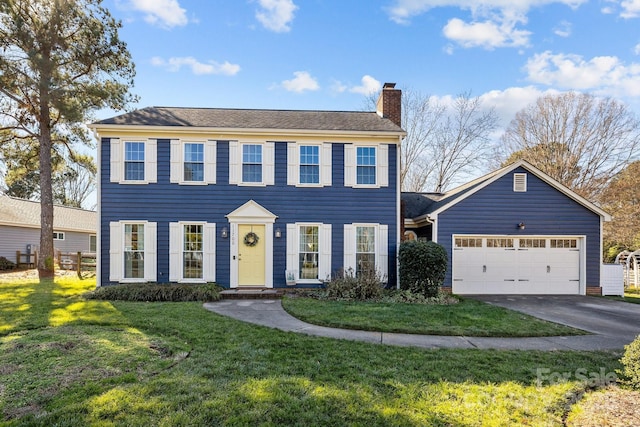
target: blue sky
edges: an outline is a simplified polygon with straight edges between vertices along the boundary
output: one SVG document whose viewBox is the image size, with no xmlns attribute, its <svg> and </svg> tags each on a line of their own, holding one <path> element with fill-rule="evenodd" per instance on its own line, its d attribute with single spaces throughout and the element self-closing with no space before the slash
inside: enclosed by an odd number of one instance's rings
<svg viewBox="0 0 640 427">
<path fill-rule="evenodd" d="M 445 99 L 466 91 L 481 97 L 485 106 L 495 108 L 505 126 L 521 108 L 545 93 L 574 90 L 613 97 L 627 103 L 635 112 L 640 112 L 640 0 L 490 0 L 484 1 L 434 0 L 105 0 L 104 4 L 123 25 L 119 35 L 128 45 L 137 69 L 134 92 L 141 97 L 138 106 L 173 106 L 333 110 L 363 110 L 367 93 L 377 92 L 384 82 L 396 82 L 398 86 Z M 101 111 L 97 118 L 112 116 L 113 112 Z"/>
</svg>

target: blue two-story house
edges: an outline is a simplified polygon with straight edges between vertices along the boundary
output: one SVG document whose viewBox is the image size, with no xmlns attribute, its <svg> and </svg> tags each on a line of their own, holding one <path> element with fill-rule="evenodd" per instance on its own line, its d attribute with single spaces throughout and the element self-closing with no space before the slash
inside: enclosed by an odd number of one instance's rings
<svg viewBox="0 0 640 427">
<path fill-rule="evenodd" d="M 391 283 L 396 284 L 396 251 L 400 238 L 399 149 L 405 133 L 401 128 L 401 91 L 386 83 L 374 112 L 303 111 L 149 107 L 91 124 L 99 140 L 99 190 L 98 285 L 121 283 L 183 283 L 215 282 L 227 288 L 250 287 L 318 286 L 342 269 L 355 272 L 376 271 Z"/>
</svg>

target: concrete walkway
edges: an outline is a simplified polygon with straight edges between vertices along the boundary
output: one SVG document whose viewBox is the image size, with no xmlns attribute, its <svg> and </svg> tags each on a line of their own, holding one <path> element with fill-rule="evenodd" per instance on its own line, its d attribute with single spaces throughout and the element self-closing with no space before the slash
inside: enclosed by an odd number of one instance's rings
<svg viewBox="0 0 640 427">
<path fill-rule="evenodd" d="M 625 336 L 607 336 L 600 334 L 572 336 L 516 338 L 441 336 L 363 331 L 331 328 L 309 324 L 289 315 L 283 308 L 280 300 L 224 300 L 217 302 L 205 303 L 204 307 L 212 312 L 246 322 L 265 326 L 281 330 L 317 336 L 399 346 L 408 346 L 433 349 L 442 348 L 524 350 L 598 350 L 621 349 L 631 341 Z"/>
</svg>

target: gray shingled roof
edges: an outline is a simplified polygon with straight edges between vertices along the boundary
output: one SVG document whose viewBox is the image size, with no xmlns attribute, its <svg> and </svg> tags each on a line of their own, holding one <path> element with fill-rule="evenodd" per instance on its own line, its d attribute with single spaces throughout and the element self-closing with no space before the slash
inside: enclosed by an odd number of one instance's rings
<svg viewBox="0 0 640 427">
<path fill-rule="evenodd" d="M 40 203 L 38 202 L 20 199 L 4 195 L 0 193 L 0 225 L 8 225 L 20 227 L 36 228 L 40 228 Z M 54 229 L 62 231 L 96 232 L 97 222 L 97 213 L 92 211 L 56 205 L 54 207 Z"/>
<path fill-rule="evenodd" d="M 404 132 L 401 128 L 388 119 L 380 117 L 376 112 L 359 112 L 284 110 L 230 109 L 203 108 L 159 107 L 149 107 L 96 122 L 92 125 L 168 126 L 219 128 L 258 129 L 324 130 L 329 131 L 364 131 L 387 132 Z"/>
</svg>

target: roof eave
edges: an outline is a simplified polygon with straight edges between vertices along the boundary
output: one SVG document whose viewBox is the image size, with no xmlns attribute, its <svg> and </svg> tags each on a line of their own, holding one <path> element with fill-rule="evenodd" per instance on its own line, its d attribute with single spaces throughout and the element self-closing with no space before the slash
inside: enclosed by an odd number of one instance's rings
<svg viewBox="0 0 640 427">
<path fill-rule="evenodd" d="M 116 131 L 124 133 L 131 132 L 141 132 L 152 136 L 160 134 L 165 135 L 172 133 L 201 133 L 210 136 L 234 134 L 261 135 L 272 135 L 280 137 L 293 136 L 365 136 L 377 138 L 385 138 L 402 139 L 408 134 L 402 130 L 393 131 L 377 130 L 328 130 L 306 129 L 286 129 L 264 128 L 233 128 L 211 127 L 181 126 L 130 125 L 91 123 L 88 127 L 98 134 L 112 132 Z"/>
</svg>

